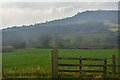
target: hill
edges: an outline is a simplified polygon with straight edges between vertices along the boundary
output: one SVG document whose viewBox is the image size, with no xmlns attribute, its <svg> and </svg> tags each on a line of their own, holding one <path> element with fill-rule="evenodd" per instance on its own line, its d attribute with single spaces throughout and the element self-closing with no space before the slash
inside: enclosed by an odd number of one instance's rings
<svg viewBox="0 0 120 80">
<path fill-rule="evenodd" d="M 19 40 L 23 40 L 26 44 L 37 41 L 40 36 L 43 35 L 49 34 L 49 35 L 54 37 L 57 36 L 61 36 L 66 37 L 72 35 L 88 34 L 95 33 L 111 33 L 115 34 L 118 33 L 114 30 L 118 29 L 117 23 L 118 21 L 118 11 L 116 11 L 99 10 L 95 11 L 87 11 L 79 13 L 71 17 L 69 17 L 62 19 L 55 20 L 44 23 L 40 23 L 32 25 L 26 26 L 24 25 L 20 27 L 15 26 L 11 28 L 7 28 L 2 30 L 3 37 L 3 41 L 7 46 L 6 42 L 15 42 Z M 8 43 L 11 44 L 13 43 Z"/>
</svg>

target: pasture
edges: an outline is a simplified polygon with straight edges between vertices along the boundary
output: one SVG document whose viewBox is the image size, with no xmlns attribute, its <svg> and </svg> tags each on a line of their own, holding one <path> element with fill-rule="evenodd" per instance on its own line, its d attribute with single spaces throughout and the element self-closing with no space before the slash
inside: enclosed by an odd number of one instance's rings
<svg viewBox="0 0 120 80">
<path fill-rule="evenodd" d="M 12 52 L 3 53 L 3 64 L 4 70 L 5 72 L 9 70 L 13 70 L 15 68 L 19 69 L 21 71 L 22 69 L 27 71 L 31 70 L 31 68 L 35 69 L 38 68 L 42 69 L 48 72 L 49 73 L 51 73 L 51 49 L 18 49 L 20 50 L 16 50 Z M 61 57 L 80 57 L 78 56 L 87 57 L 96 57 L 100 58 L 101 56 L 101 58 L 106 57 L 112 57 L 112 55 L 114 55 L 118 56 L 118 50 L 116 49 L 59 49 L 58 52 L 58 56 Z M 74 63 L 79 63 L 79 61 L 74 60 L 72 61 L 68 60 L 64 61 L 60 60 L 62 61 L 59 61 L 59 63 L 71 63 L 76 64 Z M 96 64 L 100 64 L 100 63 L 96 61 L 97 62 L 86 61 L 88 62 L 82 62 L 85 64 L 93 63 Z M 112 62 L 110 61 L 107 63 L 109 64 Z"/>
</svg>

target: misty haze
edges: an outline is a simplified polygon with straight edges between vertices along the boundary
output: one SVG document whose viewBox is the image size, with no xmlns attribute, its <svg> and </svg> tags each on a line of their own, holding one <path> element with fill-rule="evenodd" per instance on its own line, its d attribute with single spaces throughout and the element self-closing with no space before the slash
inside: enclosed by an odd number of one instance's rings
<svg viewBox="0 0 120 80">
<path fill-rule="evenodd" d="M 1 26 L 2 32 L 2 44 L 3 62 L 3 66 L 4 78 L 33 78 L 67 78 L 66 75 L 73 75 L 69 78 L 79 78 L 88 77 L 90 71 L 95 74 L 90 73 L 90 77 L 94 79 L 99 78 L 107 78 L 105 77 L 111 78 L 116 77 L 114 78 L 119 78 L 119 76 L 113 74 L 119 74 L 119 70 L 117 70 L 119 67 L 118 62 L 119 58 L 118 51 L 119 47 L 118 45 L 120 35 L 118 34 L 119 28 L 119 19 L 118 3 L 112 2 L 85 2 L 48 2 L 44 3 L 26 2 L 18 3 L 4 3 L 2 7 L 3 15 L 3 26 Z M 89 61 L 92 60 L 93 62 Z"/>
</svg>

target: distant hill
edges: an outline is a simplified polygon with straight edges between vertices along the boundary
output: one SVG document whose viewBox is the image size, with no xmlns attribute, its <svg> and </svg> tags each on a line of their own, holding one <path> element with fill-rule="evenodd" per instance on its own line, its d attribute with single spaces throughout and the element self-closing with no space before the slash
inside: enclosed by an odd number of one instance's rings
<svg viewBox="0 0 120 80">
<path fill-rule="evenodd" d="M 98 10 L 96 11 L 87 11 L 79 13 L 78 13 L 75 15 L 71 17 L 69 17 L 62 19 L 55 20 L 44 23 L 39 23 L 34 25 L 24 26 L 19 27 L 15 26 L 11 28 L 9 28 L 3 29 L 3 32 L 14 31 L 24 30 L 29 29 L 27 30 L 31 29 L 32 29 L 32 30 L 36 28 L 36 29 L 40 28 L 42 31 L 42 29 L 46 29 L 46 30 L 50 28 L 52 29 L 53 28 L 57 27 L 59 31 L 59 27 L 61 27 L 61 28 L 65 26 L 73 26 L 72 28 L 72 29 L 76 28 L 76 27 L 73 27 L 77 25 L 78 26 L 77 29 L 78 28 L 82 30 L 83 32 L 82 28 L 83 29 L 82 27 L 87 26 L 86 29 L 89 29 L 89 27 L 93 28 L 90 26 L 96 26 L 96 28 L 98 28 L 97 26 L 101 24 L 102 25 L 104 25 L 105 22 L 110 23 L 117 24 L 118 22 L 118 18 L 117 20 L 118 16 L 118 11 L 112 11 L 102 10 Z M 48 27 L 49 26 L 51 27 Z"/>
<path fill-rule="evenodd" d="M 15 38 L 19 36 L 20 39 L 24 39 L 26 41 L 33 39 L 37 39 L 40 35 L 44 34 L 48 34 L 54 36 L 59 36 L 57 35 L 63 36 L 78 35 L 82 33 L 82 34 L 86 33 L 84 34 L 95 33 L 108 33 L 115 32 L 117 30 L 118 26 L 117 27 L 118 21 L 118 11 L 114 10 L 108 11 L 110 10 L 98 10 L 96 11 L 89 11 L 81 12 L 80 14 L 80 12 L 75 15 L 71 17 L 69 17 L 62 19 L 55 20 L 46 22 L 47 23 L 39 23 L 32 25 L 26 26 L 24 25 L 20 27 L 15 26 L 10 28 L 6 28 L 2 30 L 3 38 L 4 41 L 10 40 L 11 36 Z"/>
</svg>

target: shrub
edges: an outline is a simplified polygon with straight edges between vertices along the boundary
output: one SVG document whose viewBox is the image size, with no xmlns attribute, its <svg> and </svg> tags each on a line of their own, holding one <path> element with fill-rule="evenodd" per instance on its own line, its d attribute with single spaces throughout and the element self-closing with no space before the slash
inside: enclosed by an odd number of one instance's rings
<svg viewBox="0 0 120 80">
<path fill-rule="evenodd" d="M 15 49 L 11 46 L 3 46 L 2 48 L 2 52 L 11 52 Z"/>
</svg>

